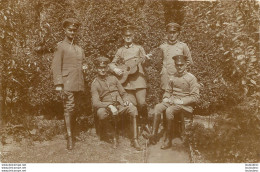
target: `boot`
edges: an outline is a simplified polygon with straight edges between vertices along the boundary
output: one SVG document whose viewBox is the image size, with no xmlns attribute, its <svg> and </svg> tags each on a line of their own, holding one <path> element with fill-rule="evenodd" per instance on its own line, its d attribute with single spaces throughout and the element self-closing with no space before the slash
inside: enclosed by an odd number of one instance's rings
<svg viewBox="0 0 260 172">
<path fill-rule="evenodd" d="M 77 130 L 77 123 L 75 113 L 71 118 L 71 126 L 72 134 L 72 138 L 74 142 L 78 140 L 79 140 Z"/>
<path fill-rule="evenodd" d="M 131 131 L 133 135 L 132 140 L 132 145 L 135 149 L 139 151 L 142 150 L 141 147 L 138 142 L 137 137 L 137 125 L 136 116 L 132 116 L 130 117 L 131 121 L 131 127 L 132 125 L 131 130 L 133 131 Z"/>
<path fill-rule="evenodd" d="M 141 116 L 141 121 L 140 121 L 142 125 L 144 125 L 148 123 L 148 114 L 147 105 L 142 105 L 144 106 L 140 106 L 138 109 L 138 114 L 140 115 L 139 119 Z"/>
<path fill-rule="evenodd" d="M 118 145 L 118 142 L 116 136 L 113 140 L 113 149 L 117 149 Z"/>
<path fill-rule="evenodd" d="M 99 133 L 100 141 L 103 141 L 104 139 L 104 130 L 105 120 L 104 119 L 102 120 L 97 119 L 99 120 L 98 124 L 98 128 L 97 126 L 99 132 L 97 133 Z"/>
<path fill-rule="evenodd" d="M 171 148 L 172 144 L 172 125 L 173 121 L 171 119 L 167 119 L 167 128 L 166 135 L 166 139 L 161 147 L 161 149 L 167 149 Z"/>
<path fill-rule="evenodd" d="M 68 150 L 72 150 L 73 148 L 73 140 L 71 136 L 68 136 L 67 143 L 67 148 Z"/>
<path fill-rule="evenodd" d="M 117 140 L 118 137 L 118 133 L 117 135 L 118 131 L 118 126 L 117 128 L 118 121 L 117 120 L 118 116 L 112 116 L 113 124 L 114 128 L 113 133 L 113 148 L 116 149 L 118 145 L 118 138 Z"/>
<path fill-rule="evenodd" d="M 73 148 L 72 132 L 71 127 L 71 114 L 67 112 L 65 113 L 64 114 L 65 124 L 67 132 L 67 137 L 68 135 L 67 140 L 67 148 L 68 150 L 72 150 Z"/>
<path fill-rule="evenodd" d="M 153 122 L 153 126 L 152 135 L 150 139 L 150 143 L 154 145 L 157 143 L 157 136 L 160 120 L 160 115 L 156 114 L 154 116 Z"/>
</svg>

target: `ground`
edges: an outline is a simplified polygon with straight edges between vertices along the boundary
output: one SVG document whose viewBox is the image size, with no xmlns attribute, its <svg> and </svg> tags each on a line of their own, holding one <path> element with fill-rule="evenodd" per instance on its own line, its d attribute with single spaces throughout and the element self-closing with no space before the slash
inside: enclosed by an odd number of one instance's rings
<svg viewBox="0 0 260 172">
<path fill-rule="evenodd" d="M 149 146 L 147 150 L 137 151 L 130 146 L 130 141 L 126 138 L 120 137 L 120 143 L 118 149 L 113 149 L 111 143 L 100 141 L 98 137 L 92 131 L 87 133 L 83 133 L 84 139 L 76 143 L 75 148 L 71 151 L 66 150 L 66 141 L 63 135 L 59 135 L 55 137 L 50 141 L 39 142 L 35 142 L 31 145 L 29 145 L 25 142 L 8 144 L 3 146 L 1 162 L 4 163 L 95 163 L 99 162 L 108 163 L 132 163 L 155 162 L 189 162 L 189 155 L 186 151 L 184 147 L 179 144 L 181 143 L 174 144 L 172 150 L 161 150 L 160 148 L 161 142 L 156 145 Z M 145 147 L 145 141 L 142 142 L 143 147 Z M 182 149 L 181 151 L 177 150 L 180 148 Z"/>
<path fill-rule="evenodd" d="M 76 142 L 75 147 L 71 152 L 66 149 L 66 140 L 64 135 L 57 135 L 49 141 L 38 142 L 38 141 L 29 142 L 25 140 L 18 143 L 13 141 L 1 146 L 1 162 L 4 163 L 99 163 L 97 162 L 107 163 L 162 163 L 166 162 L 171 163 L 185 163 L 194 162 L 194 154 L 191 153 L 192 151 L 189 146 L 185 145 L 181 139 L 176 138 L 172 141 L 173 145 L 171 149 L 167 150 L 161 150 L 160 147 L 163 141 L 162 139 L 155 145 L 148 145 L 147 148 L 142 151 L 137 151 L 132 147 L 130 145 L 130 139 L 123 137 L 119 138 L 120 143 L 118 149 L 113 149 L 111 143 L 100 141 L 95 132 L 94 127 L 86 132 L 81 132 L 80 136 L 81 140 Z M 147 141 L 143 138 L 139 138 L 141 144 L 145 149 Z M 201 118 L 194 120 L 200 122 Z M 205 120 L 202 121 L 206 126 Z"/>
</svg>

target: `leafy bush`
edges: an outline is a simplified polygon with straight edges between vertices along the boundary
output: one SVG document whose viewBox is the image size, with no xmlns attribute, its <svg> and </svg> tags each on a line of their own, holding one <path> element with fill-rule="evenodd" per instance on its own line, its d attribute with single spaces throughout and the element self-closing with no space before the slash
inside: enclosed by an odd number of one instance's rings
<svg viewBox="0 0 260 172">
<path fill-rule="evenodd" d="M 259 133 L 260 127 L 259 100 L 251 99 L 238 105 L 225 112 L 220 113 L 216 120 L 213 128 L 205 128 L 201 124 L 196 124 L 186 130 L 186 143 L 188 143 L 196 150 L 200 152 L 204 155 L 206 159 L 212 162 L 219 162 L 223 163 L 227 162 L 232 163 L 243 163 L 247 162 L 255 163 L 259 161 L 259 151 L 260 137 Z"/>
<path fill-rule="evenodd" d="M 202 86 L 201 91 L 201 102 L 198 106 L 198 113 L 207 113 L 239 103 L 246 97 L 245 95 L 249 96 L 259 92 L 259 72 L 257 72 L 259 68 L 259 60 L 257 61 L 256 57 L 259 56 L 259 48 L 258 44 L 259 38 L 258 30 L 259 22 L 256 18 L 259 5 L 254 1 L 219 1 L 215 2 L 188 2 L 183 9 L 184 17 L 182 38 L 188 43 L 192 51 L 192 54 L 195 64 L 191 70 L 198 79 Z"/>
</svg>

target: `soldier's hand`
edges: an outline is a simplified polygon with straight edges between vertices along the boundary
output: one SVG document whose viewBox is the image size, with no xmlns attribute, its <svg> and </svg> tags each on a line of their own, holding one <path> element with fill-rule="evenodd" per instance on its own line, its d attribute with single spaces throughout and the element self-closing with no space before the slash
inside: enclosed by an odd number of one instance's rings
<svg viewBox="0 0 260 172">
<path fill-rule="evenodd" d="M 180 99 L 173 99 L 173 103 L 177 105 L 182 105 L 183 103 L 184 102 Z"/>
<path fill-rule="evenodd" d="M 151 58 L 152 54 L 146 54 L 145 56 L 149 61 Z"/>
<path fill-rule="evenodd" d="M 118 111 L 116 107 L 112 105 L 109 105 L 108 107 L 111 111 L 113 115 L 118 115 Z"/>
<path fill-rule="evenodd" d="M 62 91 L 63 90 L 63 86 L 61 85 L 57 85 L 55 88 L 56 91 Z"/>
<path fill-rule="evenodd" d="M 82 69 L 84 70 L 88 69 L 88 66 L 85 64 L 83 64 Z"/>
<path fill-rule="evenodd" d="M 134 104 L 130 103 L 132 102 L 126 101 L 124 102 L 124 106 L 132 106 Z"/>
<path fill-rule="evenodd" d="M 118 76 L 119 74 L 119 76 L 123 74 L 123 71 L 121 69 L 117 68 L 115 68 L 114 71 Z"/>
<path fill-rule="evenodd" d="M 163 101 L 165 103 L 169 103 L 170 102 L 169 98 L 164 98 Z"/>
</svg>

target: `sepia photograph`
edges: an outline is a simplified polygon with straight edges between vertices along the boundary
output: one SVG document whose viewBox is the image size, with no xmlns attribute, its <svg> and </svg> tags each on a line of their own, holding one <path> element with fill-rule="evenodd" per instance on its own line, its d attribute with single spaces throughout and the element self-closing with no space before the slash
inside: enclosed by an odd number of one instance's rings
<svg viewBox="0 0 260 172">
<path fill-rule="evenodd" d="M 0 83 L 0 140 L 0 157 L 2 172 L 17 168 L 18 172 L 26 171 L 26 164 L 77 163 L 89 164 L 96 163 L 106 163 L 155 164 L 173 165 L 177 163 L 188 164 L 243 163 L 241 170 L 257 172 L 260 159 L 260 70 L 259 42 L 260 29 L 259 0 L 210 0 L 206 1 L 166 0 L 0 0 L 0 68 L 1 72 Z"/>
</svg>

